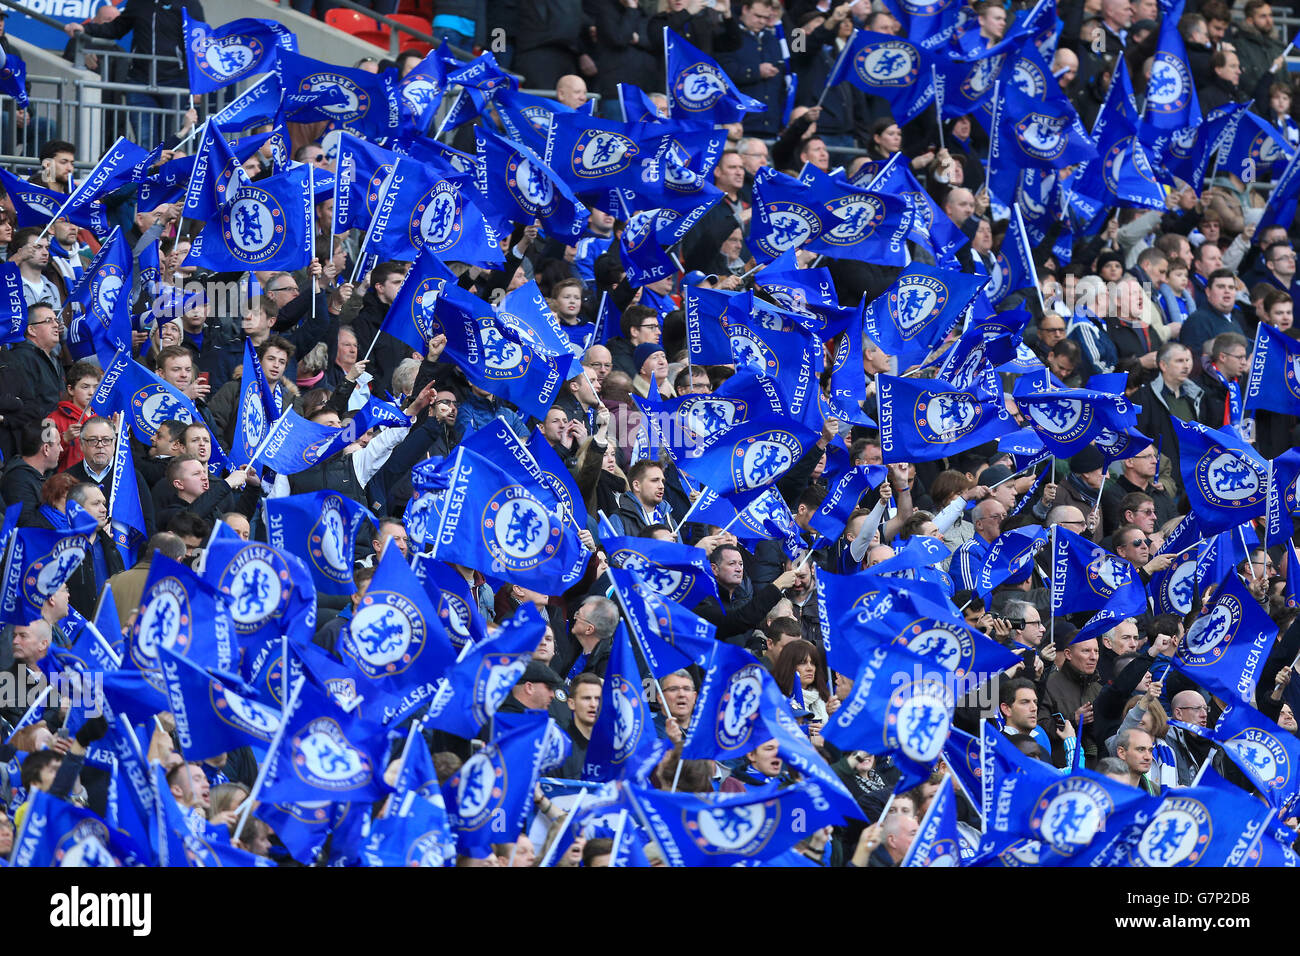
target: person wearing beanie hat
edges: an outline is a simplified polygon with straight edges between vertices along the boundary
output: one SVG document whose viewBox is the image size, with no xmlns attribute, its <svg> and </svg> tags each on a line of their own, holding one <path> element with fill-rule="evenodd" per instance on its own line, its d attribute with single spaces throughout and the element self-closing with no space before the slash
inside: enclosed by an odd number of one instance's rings
<svg viewBox="0 0 1300 956">
<path fill-rule="evenodd" d="M 637 345 L 633 351 L 633 363 L 638 371 L 632 382 L 633 390 L 643 398 L 650 398 L 652 387 L 660 398 L 672 398 L 677 396 L 672 384 L 668 380 L 668 363 L 662 346 L 648 342 Z"/>
<path fill-rule="evenodd" d="M 995 464 L 986 468 L 980 475 L 980 483 L 986 486 L 990 489 L 992 497 L 998 500 L 1009 513 L 1015 504 L 1016 496 L 1015 481 L 1010 480 L 1014 472 L 1004 464 Z"/>
<path fill-rule="evenodd" d="M 1100 452 L 1090 444 L 1069 459 L 1070 473 L 1064 482 L 1060 483 L 1053 503 L 1054 507 L 1073 506 L 1079 509 L 1086 520 L 1097 506 L 1104 479 L 1104 461 Z M 1102 524 L 1099 520 L 1094 522 L 1091 529 L 1083 529 L 1077 532 L 1096 542 L 1100 542 L 1102 535 Z"/>
<path fill-rule="evenodd" d="M 1100 254 L 1096 261 L 1096 272 L 1105 282 L 1110 283 L 1118 282 L 1122 278 L 1124 271 L 1124 258 L 1118 252 L 1109 250 Z"/>
</svg>

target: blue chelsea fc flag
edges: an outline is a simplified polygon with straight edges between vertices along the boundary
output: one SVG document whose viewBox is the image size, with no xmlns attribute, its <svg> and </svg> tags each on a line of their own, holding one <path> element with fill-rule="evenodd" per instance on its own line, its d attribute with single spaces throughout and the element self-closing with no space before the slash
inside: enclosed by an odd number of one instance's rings
<svg viewBox="0 0 1300 956">
<path fill-rule="evenodd" d="M 307 166 L 302 166 L 255 182 L 242 181 L 236 188 L 226 190 L 226 200 L 220 205 L 217 221 L 195 238 L 185 264 L 206 267 L 219 271 L 274 270 L 295 270 L 307 266 L 314 256 L 314 205 L 312 191 L 312 170 Z M 243 175 L 237 171 L 236 181 Z"/>
<path fill-rule="evenodd" d="M 199 20 L 192 19 L 186 9 L 182 8 L 184 40 L 190 90 L 194 94 L 213 92 L 273 68 L 277 49 L 297 52 L 297 36 L 292 30 L 270 19 L 241 18 L 214 28 Z"/>
</svg>

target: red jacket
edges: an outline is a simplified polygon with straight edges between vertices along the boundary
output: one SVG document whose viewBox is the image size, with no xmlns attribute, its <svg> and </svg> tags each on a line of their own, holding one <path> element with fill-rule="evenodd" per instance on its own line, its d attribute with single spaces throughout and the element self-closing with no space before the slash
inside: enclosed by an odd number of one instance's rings
<svg viewBox="0 0 1300 956">
<path fill-rule="evenodd" d="M 83 461 L 83 454 L 79 439 L 73 439 L 70 443 L 63 440 L 63 435 L 75 424 L 83 423 L 93 416 L 90 411 L 78 408 L 73 402 L 65 400 L 59 402 L 55 409 L 48 417 L 59 429 L 62 448 L 57 471 L 63 471 Z"/>
</svg>

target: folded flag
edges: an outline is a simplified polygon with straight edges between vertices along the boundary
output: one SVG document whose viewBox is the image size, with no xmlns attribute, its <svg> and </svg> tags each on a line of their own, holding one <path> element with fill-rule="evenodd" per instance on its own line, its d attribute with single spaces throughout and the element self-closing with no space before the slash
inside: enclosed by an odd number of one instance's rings
<svg viewBox="0 0 1300 956">
<path fill-rule="evenodd" d="M 177 739 L 189 759 L 200 760 L 214 757 L 245 746 L 263 747 L 271 742 L 280 724 L 280 711 L 248 696 L 240 694 L 193 663 L 165 647 L 158 651 L 171 712 L 175 720 Z"/>
<path fill-rule="evenodd" d="M 510 694 L 544 637 L 547 625 L 545 618 L 530 604 L 525 604 L 483 641 L 473 645 L 447 669 L 445 678 L 438 686 L 428 704 L 425 721 L 433 728 L 468 739 L 475 737 Z"/>
<path fill-rule="evenodd" d="M 441 788 L 450 824 L 456 837 L 458 853 L 480 858 L 491 854 L 491 844 L 515 841 L 522 829 L 533 802 L 534 789 L 540 774 L 541 747 L 551 721 L 544 712 L 531 711 L 514 716 L 518 720 L 502 727 L 487 746 L 473 754 Z"/>
<path fill-rule="evenodd" d="M 360 69 L 339 67 L 278 48 L 275 52 L 275 71 L 283 91 L 280 108 L 285 118 L 296 122 L 330 122 L 335 129 L 351 129 L 371 139 L 398 136 L 401 126 L 397 71 L 393 69 L 373 73 Z"/>
</svg>

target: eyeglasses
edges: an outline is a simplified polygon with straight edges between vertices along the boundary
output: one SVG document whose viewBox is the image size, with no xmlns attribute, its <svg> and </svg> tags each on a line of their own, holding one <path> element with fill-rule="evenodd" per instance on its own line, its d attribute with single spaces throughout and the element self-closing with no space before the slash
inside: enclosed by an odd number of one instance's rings
<svg viewBox="0 0 1300 956">
<path fill-rule="evenodd" d="M 1209 706 L 1203 703 L 1199 705 L 1193 706 L 1174 707 L 1175 712 L 1180 711 L 1189 711 L 1194 713 L 1201 712 L 1208 712 Z"/>
<path fill-rule="evenodd" d="M 311 162 L 316 163 L 323 163 L 327 162 L 327 157 L 323 153 L 318 155 L 311 157 Z"/>
<path fill-rule="evenodd" d="M 434 404 L 441 406 L 458 407 L 458 400 L 453 400 L 437 399 Z"/>
<path fill-rule="evenodd" d="M 585 367 L 597 370 L 612 370 L 613 367 L 612 362 L 583 362 Z"/>
<path fill-rule="evenodd" d="M 35 321 L 31 321 L 27 324 L 28 329 L 47 324 L 53 324 L 56 320 L 52 318 L 45 319 L 39 319 Z"/>
<path fill-rule="evenodd" d="M 680 685 L 676 686 L 667 686 L 663 687 L 664 694 L 686 693 L 694 691 L 694 687 L 689 685 Z"/>
<path fill-rule="evenodd" d="M 110 436 L 100 437 L 87 437 L 83 435 L 81 441 L 83 445 L 104 446 L 112 443 L 114 439 Z"/>
<path fill-rule="evenodd" d="M 1149 547 L 1154 543 L 1151 539 L 1145 538 L 1134 538 L 1127 543 L 1126 547 L 1133 547 L 1144 546 Z"/>
<path fill-rule="evenodd" d="M 289 292 L 297 293 L 297 287 L 283 287 L 283 286 L 277 289 L 268 289 L 267 292 L 273 294 Z"/>
<path fill-rule="evenodd" d="M 1233 353 L 1224 353 L 1224 357 L 1239 360 L 1245 360 L 1248 355 L 1244 352 L 1235 352 Z"/>
<path fill-rule="evenodd" d="M 659 329 L 660 327 L 659 323 L 656 322 L 652 323 L 644 323 L 636 327 L 643 329 Z"/>
</svg>

